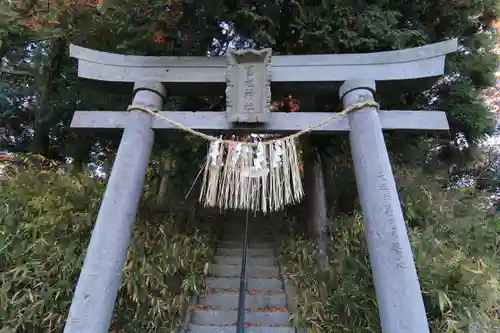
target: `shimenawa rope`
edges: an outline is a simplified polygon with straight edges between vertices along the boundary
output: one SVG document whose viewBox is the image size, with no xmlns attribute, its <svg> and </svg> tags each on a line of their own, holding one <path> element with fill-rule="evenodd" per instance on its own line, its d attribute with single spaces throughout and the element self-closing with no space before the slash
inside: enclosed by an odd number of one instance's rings
<svg viewBox="0 0 500 333">
<path fill-rule="evenodd" d="M 128 107 L 127 111 L 142 111 L 153 115 L 165 121 L 182 130 L 209 141 L 217 141 L 223 144 L 236 144 L 241 142 L 239 141 L 221 139 L 192 129 L 170 119 L 160 114 L 161 110 L 150 108 L 145 106 L 132 104 Z M 281 138 L 265 141 L 266 144 L 274 143 L 276 141 L 291 139 L 295 139 L 299 137 L 323 126 L 334 119 L 350 112 L 358 110 L 367 107 L 374 107 L 379 108 L 379 104 L 377 102 L 369 101 L 354 104 L 338 113 L 335 113 L 321 122 L 308 128 L 287 136 Z M 257 143 L 245 143 L 246 145 L 257 146 Z"/>
<path fill-rule="evenodd" d="M 127 111 L 143 111 L 166 121 L 179 129 L 204 139 L 210 142 L 209 149 L 203 171 L 203 178 L 199 201 L 210 207 L 218 206 L 222 209 L 250 209 L 254 211 L 259 210 L 265 213 L 269 211 L 276 211 L 284 206 L 300 201 L 304 194 L 300 175 L 299 160 L 296 147 L 296 139 L 301 136 L 323 126 L 332 120 L 345 114 L 366 107 L 379 107 L 378 103 L 368 101 L 352 105 L 346 109 L 327 118 L 321 122 L 306 129 L 287 136 L 266 141 L 248 142 L 224 139 L 206 134 L 185 126 L 160 114 L 160 110 L 138 105 L 130 105 Z"/>
</svg>

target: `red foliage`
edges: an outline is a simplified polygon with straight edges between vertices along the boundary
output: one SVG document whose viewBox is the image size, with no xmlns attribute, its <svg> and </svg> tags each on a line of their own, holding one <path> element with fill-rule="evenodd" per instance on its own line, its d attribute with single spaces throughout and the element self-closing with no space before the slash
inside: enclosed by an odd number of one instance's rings
<svg viewBox="0 0 500 333">
<path fill-rule="evenodd" d="M 75 11 L 86 10 L 93 10 L 103 4 L 105 0 L 49 0 L 44 3 L 40 3 L 38 6 L 32 8 L 28 11 L 26 19 L 22 25 L 31 30 L 36 31 L 40 29 L 45 25 L 55 25 L 60 24 L 59 18 L 60 18 L 64 15 L 74 16 Z"/>
<path fill-rule="evenodd" d="M 157 30 L 156 30 L 154 34 L 155 37 L 154 42 L 158 44 L 166 44 L 167 42 L 164 37 L 164 31 L 161 29 Z"/>
<path fill-rule="evenodd" d="M 300 101 L 297 99 L 293 98 L 293 96 L 289 95 L 289 96 L 282 98 L 281 101 L 276 101 L 271 103 L 270 107 L 270 111 L 280 111 L 280 109 L 283 111 L 295 112 L 299 111 L 300 107 Z"/>
<path fill-rule="evenodd" d="M 14 161 L 14 158 L 8 155 L 6 155 L 2 154 L 1 156 L 0 154 L 0 162 L 7 162 Z"/>
</svg>

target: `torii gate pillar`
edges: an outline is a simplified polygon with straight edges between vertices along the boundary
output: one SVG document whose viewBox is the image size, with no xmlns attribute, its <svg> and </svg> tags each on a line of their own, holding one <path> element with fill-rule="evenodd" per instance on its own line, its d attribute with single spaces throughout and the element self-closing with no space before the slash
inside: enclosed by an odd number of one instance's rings
<svg viewBox="0 0 500 333">
<path fill-rule="evenodd" d="M 131 237 L 138 204 L 140 199 L 154 139 L 151 115 L 143 112 L 131 112 L 125 128 L 92 234 L 83 266 L 72 301 L 64 333 L 88 332 L 97 333 L 104 333 L 108 331 L 114 309 L 122 271 Z M 158 109 L 162 107 L 166 91 L 160 82 L 139 82 L 134 85 L 134 104 Z"/>
<path fill-rule="evenodd" d="M 378 113 L 376 108 L 365 108 L 348 114 L 351 130 L 349 134 L 351 149 L 364 220 L 364 228 L 376 292 L 382 331 L 386 333 L 428 333 L 429 329 L 421 291 L 404 219 Z M 357 103 L 374 100 L 375 82 L 371 80 L 348 80 L 341 86 L 339 94 L 345 108 Z"/>
</svg>

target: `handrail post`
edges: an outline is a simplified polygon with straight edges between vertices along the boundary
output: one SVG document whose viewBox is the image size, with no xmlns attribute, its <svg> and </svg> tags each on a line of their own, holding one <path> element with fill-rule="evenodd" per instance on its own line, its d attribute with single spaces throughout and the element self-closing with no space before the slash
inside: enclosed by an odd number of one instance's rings
<svg viewBox="0 0 500 333">
<path fill-rule="evenodd" d="M 246 300 L 245 300 L 247 285 L 246 273 L 246 269 L 248 241 L 248 223 L 249 215 L 247 210 L 245 222 L 245 225 L 243 239 L 242 260 L 242 264 L 240 278 L 240 287 L 238 308 L 237 327 L 236 333 L 244 333 L 245 325 L 245 314 Z"/>
</svg>

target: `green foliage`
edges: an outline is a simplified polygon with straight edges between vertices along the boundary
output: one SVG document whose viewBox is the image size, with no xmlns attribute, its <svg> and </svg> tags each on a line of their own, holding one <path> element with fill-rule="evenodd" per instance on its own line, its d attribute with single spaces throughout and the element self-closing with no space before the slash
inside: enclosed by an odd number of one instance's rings
<svg viewBox="0 0 500 333">
<path fill-rule="evenodd" d="M 74 289 L 79 274 L 103 192 L 103 184 L 83 174 L 71 175 L 56 171 L 41 173 L 26 171 L 0 185 L 0 201 L 2 209 L 0 215 L 0 329 L 8 329 L 7 332 L 61 332 Z M 213 238 L 210 232 L 192 226 L 184 226 L 181 233 L 179 225 L 168 216 L 162 215 L 142 214 L 137 220 L 123 273 L 116 311 L 112 324 L 113 332 L 143 331 L 170 332 L 177 327 L 180 317 L 187 305 L 190 297 L 200 291 L 204 265 L 213 247 Z"/>
<path fill-rule="evenodd" d="M 409 229 L 410 238 L 432 332 L 468 332 L 469 323 L 476 323 L 482 326 L 481 332 L 496 332 L 500 321 L 497 311 L 500 301 L 500 262 L 498 256 L 500 241 L 500 222 L 498 217 L 487 217 L 478 198 L 469 192 L 444 193 L 435 180 L 413 170 L 402 170 L 397 173 L 400 195 Z M 319 271 L 316 261 L 317 248 L 314 243 L 297 236 L 282 240 L 281 252 L 286 264 L 285 274 L 297 284 L 299 292 L 298 312 L 293 319 L 323 332 L 380 332 L 375 294 L 363 232 L 362 215 L 339 216 L 330 223 L 330 269 L 326 272 Z"/>
<path fill-rule="evenodd" d="M 465 133 L 470 138 L 475 138 L 480 137 L 484 134 L 491 134 L 494 129 L 494 114 L 477 98 L 478 92 L 476 89 L 472 89 L 470 85 L 465 83 L 453 85 L 450 90 L 447 108 L 448 108 L 450 117 L 450 123 L 454 125 L 454 131 Z"/>
<path fill-rule="evenodd" d="M 496 80 L 495 72 L 499 65 L 497 56 L 491 51 L 496 39 L 494 35 L 478 34 L 479 35 L 467 36 L 462 39 L 462 48 L 454 55 L 450 56 L 447 65 L 447 71 L 451 80 L 439 86 L 441 101 L 437 104 L 447 112 L 453 133 L 463 133 L 469 139 L 481 138 L 485 134 L 491 134 L 495 126 L 494 116 L 479 97 L 482 90 L 494 84 Z"/>
<path fill-rule="evenodd" d="M 447 56 L 447 76 L 427 94 L 417 89 L 385 98 L 381 103 L 394 109 L 428 108 L 431 100 L 433 108 L 447 110 L 452 134 L 463 133 L 471 141 L 491 132 L 494 124 L 489 112 L 478 98 L 481 91 L 493 82 L 498 59 L 490 52 L 492 41 L 477 17 L 487 10 L 498 11 L 496 0 L 413 1 L 293 0 L 266 1 L 178 0 L 127 0 L 119 2 L 106 0 L 102 9 L 75 5 L 81 1 L 57 1 L 58 6 L 47 9 L 42 0 L 25 2 L 35 6 L 32 14 L 25 8 L 12 11 L 14 1 L 0 3 L 0 127 L 6 130 L 2 148 L 18 151 L 33 151 L 33 142 L 42 148 L 37 151 L 49 157 L 62 160 L 69 155 L 82 165 L 95 157 L 117 149 L 117 136 L 95 134 L 78 137 L 68 130 L 73 110 L 124 110 L 132 98 L 131 92 L 111 91 L 77 78 L 76 62 L 68 57 L 67 46 L 71 43 L 105 51 L 142 55 L 202 55 L 223 53 L 230 40 L 237 46 L 271 46 L 275 54 L 345 53 L 395 50 L 459 37 L 461 49 L 455 56 Z M 0 320 L 12 327 L 21 326 L 26 332 L 59 331 L 65 316 L 102 192 L 102 184 L 81 175 L 49 174 L 22 173 L 0 189 L 1 220 L 0 231 Z M 170 212 L 192 207 L 183 200 L 197 173 L 205 151 L 205 144 L 174 133 L 157 139 L 142 210 L 147 211 L 157 192 L 160 175 L 169 176 L 167 216 L 140 215 L 128 259 L 113 326 L 115 331 L 167 331 L 173 326 L 189 295 L 199 290 L 201 265 L 206 259 L 211 234 L 195 228 Z M 433 327 L 436 332 L 447 326 L 452 328 L 467 315 L 466 296 L 472 299 L 469 310 L 477 321 L 487 312 L 487 306 L 479 304 L 484 294 L 496 298 L 488 270 L 497 268 L 491 244 L 497 233 L 471 200 L 459 194 L 443 194 L 428 184 L 401 182 L 407 218 Z M 359 216 L 339 217 L 331 226 L 333 256 L 330 275 L 320 276 L 311 269 L 314 246 L 303 239 L 285 242 L 287 256 L 295 260 L 290 272 L 299 285 L 302 299 L 301 316 L 323 332 L 347 330 L 362 332 L 378 331 L 378 317 L 375 311 L 374 294 Z M 326 149 L 334 158 L 334 185 L 329 195 L 335 203 L 331 208 L 343 213 L 356 211 L 356 189 L 346 137 L 326 141 L 324 135 L 315 146 L 325 155 Z M 386 136 L 394 161 L 416 166 L 427 158 L 427 153 L 443 145 L 443 140 L 430 140 L 421 136 L 392 134 Z M 167 109 L 210 110 L 210 98 L 183 97 L 176 101 L 169 99 Z M 338 108 L 330 94 L 325 103 L 318 102 L 315 108 L 333 110 Z M 448 169 L 456 159 L 450 158 L 443 162 Z M 38 12 L 45 21 L 31 22 Z M 222 32 L 221 22 L 225 22 L 230 33 Z M 33 23 L 37 30 L 26 28 L 26 21 Z M 171 167 L 165 171 L 165 159 L 171 160 Z M 462 216 L 457 212 L 471 209 Z"/>
<path fill-rule="evenodd" d="M 447 78 L 432 92 L 433 108 L 447 110 L 452 127 L 452 134 L 464 132 L 468 139 L 473 140 L 491 132 L 493 122 L 478 96 L 482 89 L 493 83 L 497 59 L 490 51 L 494 39 L 485 32 L 485 26 L 478 18 L 484 11 L 498 11 L 498 4 L 493 0 L 462 0 L 446 1 L 424 0 L 415 2 L 379 0 L 368 2 L 347 0 L 337 1 L 282 0 L 272 2 L 204 0 L 200 1 L 184 0 L 106 1 L 101 9 L 93 3 L 78 1 L 57 1 L 47 9 L 45 1 L 30 1 L 35 14 L 40 14 L 35 30 L 24 27 L 22 23 L 31 16 L 28 8 L 17 8 L 18 2 L 1 3 L 0 31 L 4 26 L 6 32 L 0 34 L 0 54 L 11 73 L 0 75 L 0 124 L 15 141 L 9 144 L 9 149 L 38 151 L 54 158 L 71 156 L 81 163 L 87 163 L 92 153 L 98 153 L 116 148 L 116 139 L 93 134 L 80 139 L 69 133 L 69 124 L 72 113 L 75 109 L 123 110 L 130 101 L 130 90 L 121 96 L 112 96 L 110 91 L 92 88 L 90 84 L 77 78 L 75 62 L 69 58 L 66 50 L 69 43 L 111 52 L 142 55 L 189 55 L 222 54 L 230 41 L 238 47 L 271 46 L 275 54 L 344 53 L 395 50 L 459 37 L 461 48 L 456 56 L 447 56 Z M 385 96 L 382 104 L 399 109 L 429 107 L 429 97 L 415 88 L 404 95 Z M 62 52 L 51 47 L 55 40 L 62 40 L 66 46 Z M 207 99 L 194 109 L 204 109 L 210 104 Z M 322 102 L 314 107 L 320 110 L 332 106 Z M 55 57 L 60 60 L 58 66 L 47 60 Z M 414 153 L 424 155 L 422 149 Z M 328 103 L 334 103 L 329 95 Z"/>
<path fill-rule="evenodd" d="M 210 48 L 214 38 L 222 37 L 221 31 L 216 18 L 222 15 L 223 9 L 219 1 L 209 0 L 197 1 L 175 0 L 166 2 L 162 0 L 149 0 L 145 1 L 127 0 L 108 7 L 102 24 L 108 26 L 105 34 L 107 41 L 92 41 L 98 48 L 118 52 L 141 55 L 205 55 Z"/>
</svg>

